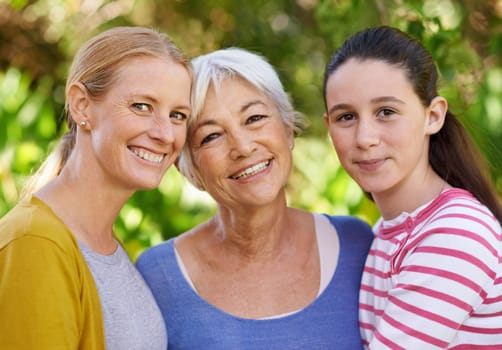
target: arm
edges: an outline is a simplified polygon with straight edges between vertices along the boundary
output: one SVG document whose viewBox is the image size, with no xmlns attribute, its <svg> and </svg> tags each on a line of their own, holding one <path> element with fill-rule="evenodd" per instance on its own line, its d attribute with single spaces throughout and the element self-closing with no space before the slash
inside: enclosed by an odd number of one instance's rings
<svg viewBox="0 0 502 350">
<path fill-rule="evenodd" d="M 61 248 L 48 239 L 34 236 L 26 235 L 9 243 L 0 250 L 0 349 L 77 349 L 79 343 L 81 318 L 79 306 L 80 290 L 75 264 Z"/>
</svg>

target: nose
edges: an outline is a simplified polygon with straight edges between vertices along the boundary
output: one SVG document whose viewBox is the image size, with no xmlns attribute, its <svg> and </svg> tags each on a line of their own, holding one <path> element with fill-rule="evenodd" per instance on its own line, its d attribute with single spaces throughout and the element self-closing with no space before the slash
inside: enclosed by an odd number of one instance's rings
<svg viewBox="0 0 502 350">
<path fill-rule="evenodd" d="M 257 144 L 252 136 L 251 132 L 247 131 L 237 132 L 233 131 L 229 136 L 231 144 L 230 155 L 231 159 L 234 160 L 241 158 L 248 157 L 252 155 L 257 149 Z"/>
<path fill-rule="evenodd" d="M 380 141 L 377 122 L 371 119 L 360 118 L 357 125 L 356 132 L 356 141 L 359 148 L 366 149 L 378 145 Z"/>
<path fill-rule="evenodd" d="M 170 117 L 154 117 L 153 120 L 152 126 L 149 128 L 148 135 L 152 138 L 166 144 L 174 142 L 175 136 L 175 126 L 172 121 Z"/>
</svg>

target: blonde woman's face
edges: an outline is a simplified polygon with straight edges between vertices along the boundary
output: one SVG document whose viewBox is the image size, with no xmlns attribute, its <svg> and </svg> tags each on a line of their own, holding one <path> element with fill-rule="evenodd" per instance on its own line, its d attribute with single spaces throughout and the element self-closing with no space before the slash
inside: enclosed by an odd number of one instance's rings
<svg viewBox="0 0 502 350">
<path fill-rule="evenodd" d="M 185 67 L 166 58 L 146 57 L 137 57 L 126 60 L 119 72 L 119 78 L 105 96 L 97 101 L 91 100 L 87 109 L 89 128 L 87 135 L 91 166 L 112 185 L 133 190 L 154 188 L 159 184 L 165 172 L 174 162 L 184 144 L 186 137 L 186 120 L 190 113 L 190 94 L 191 78 Z"/>
</svg>

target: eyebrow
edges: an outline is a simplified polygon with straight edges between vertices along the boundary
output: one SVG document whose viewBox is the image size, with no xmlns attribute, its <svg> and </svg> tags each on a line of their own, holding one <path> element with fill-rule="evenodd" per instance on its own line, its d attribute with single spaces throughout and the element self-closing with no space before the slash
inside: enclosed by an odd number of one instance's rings
<svg viewBox="0 0 502 350">
<path fill-rule="evenodd" d="M 255 105 L 260 104 L 266 106 L 268 106 L 265 103 L 260 100 L 253 100 L 243 105 L 240 109 L 240 111 L 241 113 L 245 111 L 251 107 Z"/>
<path fill-rule="evenodd" d="M 404 104 L 406 103 L 402 100 L 393 96 L 383 96 L 381 97 L 375 98 L 371 100 L 372 103 L 379 102 L 394 102 L 400 104 Z"/>
<path fill-rule="evenodd" d="M 381 96 L 383 97 L 378 97 L 370 100 L 371 103 L 394 102 L 395 103 L 401 104 L 405 104 L 406 103 L 402 100 L 392 96 Z M 342 104 L 337 104 L 333 106 L 329 109 L 328 114 L 329 115 L 333 113 L 337 110 L 351 109 L 352 105 L 344 103 L 340 103 Z"/>
<path fill-rule="evenodd" d="M 151 102 L 158 103 L 158 100 L 152 95 L 148 93 L 139 92 L 135 92 L 128 95 L 129 100 L 130 99 L 143 99 L 148 100 Z"/>
<path fill-rule="evenodd" d="M 204 121 L 200 123 L 198 123 L 196 124 L 194 129 L 193 130 L 194 133 L 196 131 L 202 127 L 210 125 L 215 125 L 217 124 L 216 120 L 212 119 L 209 119 Z"/>
<path fill-rule="evenodd" d="M 262 105 L 267 106 L 265 103 L 260 100 L 253 100 L 249 102 L 244 104 L 239 110 L 240 114 L 244 112 L 251 107 L 258 104 Z M 200 123 L 197 123 L 195 129 L 194 127 L 194 132 L 200 128 L 205 126 L 212 125 L 216 125 L 217 121 L 213 119 L 208 119 Z"/>
<path fill-rule="evenodd" d="M 184 110 L 190 112 L 191 112 L 191 107 L 188 105 L 178 105 L 173 108 L 173 110 Z"/>
<path fill-rule="evenodd" d="M 131 99 L 143 99 L 147 100 L 152 103 L 158 104 L 159 100 L 154 96 L 148 93 L 139 92 L 137 93 L 132 93 L 130 96 Z M 183 104 L 173 107 L 173 110 L 183 110 L 190 111 L 191 109 L 190 105 L 186 105 Z"/>
</svg>

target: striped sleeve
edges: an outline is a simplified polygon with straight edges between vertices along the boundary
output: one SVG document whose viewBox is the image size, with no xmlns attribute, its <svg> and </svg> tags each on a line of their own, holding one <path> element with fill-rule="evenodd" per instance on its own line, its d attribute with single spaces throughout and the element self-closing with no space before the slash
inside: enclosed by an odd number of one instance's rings
<svg viewBox="0 0 502 350">
<path fill-rule="evenodd" d="M 457 348 L 481 349 L 498 344 L 502 348 L 501 232 L 499 224 L 487 210 L 476 201 L 464 200 L 444 201 L 439 209 L 424 217 L 408 218 L 405 224 L 411 234 L 407 235 L 396 251 L 388 256 L 390 242 L 374 246 L 363 277 L 362 295 L 369 295 L 367 304 L 362 296 L 361 308 L 362 312 L 361 327 L 368 329 L 374 334 L 368 340 L 368 349 L 438 349 Z"/>
</svg>

